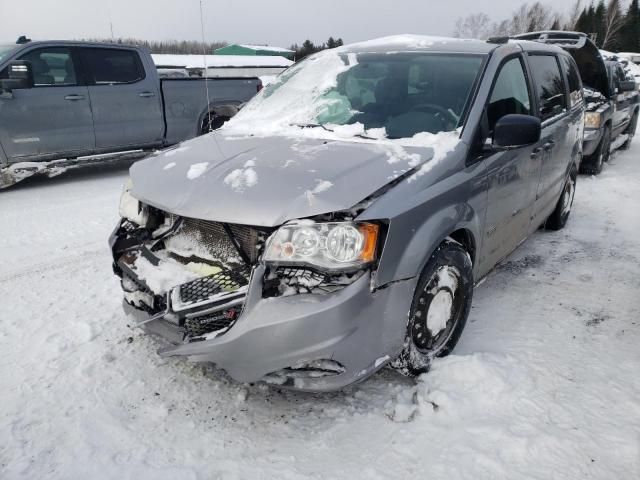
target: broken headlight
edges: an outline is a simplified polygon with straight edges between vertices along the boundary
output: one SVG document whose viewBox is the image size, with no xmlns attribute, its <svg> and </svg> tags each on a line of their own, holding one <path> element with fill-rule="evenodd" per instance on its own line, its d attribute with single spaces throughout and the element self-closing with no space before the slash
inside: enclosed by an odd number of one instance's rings
<svg viewBox="0 0 640 480">
<path fill-rule="evenodd" d="M 133 185 L 130 178 L 124 185 L 119 207 L 119 213 L 121 217 L 125 218 L 138 225 L 143 227 L 148 225 L 149 219 L 149 208 L 133 196 L 130 192 Z"/>
<path fill-rule="evenodd" d="M 585 115 L 585 121 L 584 123 L 586 128 L 591 128 L 596 129 L 600 128 L 601 120 L 601 114 L 597 112 L 587 112 Z"/>
<path fill-rule="evenodd" d="M 375 260 L 378 238 L 379 226 L 372 223 L 344 222 L 321 222 L 304 221 L 282 226 L 268 239 L 264 257 L 265 262 L 274 264 L 303 265 L 315 266 L 323 269 L 338 270 L 349 269 L 366 265 Z"/>
</svg>

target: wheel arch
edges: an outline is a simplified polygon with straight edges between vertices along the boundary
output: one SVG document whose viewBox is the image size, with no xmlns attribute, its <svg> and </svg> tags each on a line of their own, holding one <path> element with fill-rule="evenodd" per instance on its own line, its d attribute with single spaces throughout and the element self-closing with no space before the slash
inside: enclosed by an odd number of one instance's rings
<svg viewBox="0 0 640 480">
<path fill-rule="evenodd" d="M 242 103 L 238 101 L 217 101 L 215 102 L 211 102 L 208 106 L 203 109 L 198 117 L 196 128 L 197 128 L 197 134 L 200 134 L 206 116 L 210 113 L 217 115 L 229 116 L 230 118 L 238 112 Z M 231 115 L 227 114 L 234 113 Z"/>
</svg>

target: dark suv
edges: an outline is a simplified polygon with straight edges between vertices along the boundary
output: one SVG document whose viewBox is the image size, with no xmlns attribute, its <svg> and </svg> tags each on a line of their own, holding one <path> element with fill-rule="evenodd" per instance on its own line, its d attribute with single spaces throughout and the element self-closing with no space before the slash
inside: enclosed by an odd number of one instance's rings
<svg viewBox="0 0 640 480">
<path fill-rule="evenodd" d="M 362 380 L 389 363 L 408 375 L 427 371 L 431 357 L 447 355 L 457 343 L 469 315 L 474 285 L 542 224 L 551 229 L 562 228 L 570 215 L 582 146 L 584 119 L 582 87 L 573 58 L 561 49 L 539 43 L 499 39 L 487 42 L 400 35 L 325 51 L 294 65 L 267 87 L 222 129 L 135 164 L 121 202 L 122 219 L 111 237 L 115 272 L 121 277 L 126 309 L 139 326 L 170 341 L 160 354 L 214 362 L 240 382 L 264 381 L 311 391 L 333 390 Z"/>
<path fill-rule="evenodd" d="M 598 175 L 602 170 L 603 164 L 608 161 L 611 151 L 619 147 L 628 148 L 635 133 L 638 121 L 639 97 L 635 81 L 627 79 L 621 64 L 614 60 L 605 60 L 596 46 L 583 32 L 543 31 L 529 33 L 516 36 L 517 39 L 531 40 L 561 47 L 571 54 L 577 65 L 584 87 L 584 95 L 586 108 L 583 150 L 583 159 L 581 165 L 581 172 Z M 570 75 L 568 80 L 575 84 L 578 80 Z"/>
</svg>

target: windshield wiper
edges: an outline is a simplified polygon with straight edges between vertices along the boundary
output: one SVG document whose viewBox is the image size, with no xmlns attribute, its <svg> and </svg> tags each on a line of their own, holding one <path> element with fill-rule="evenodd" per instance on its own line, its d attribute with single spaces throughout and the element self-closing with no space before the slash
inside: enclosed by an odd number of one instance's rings
<svg viewBox="0 0 640 480">
<path fill-rule="evenodd" d="M 334 131 L 330 129 L 324 125 L 315 123 L 309 123 L 303 124 L 295 123 L 291 123 L 290 126 L 294 126 L 302 128 L 321 128 L 327 131 L 332 132 Z"/>
</svg>

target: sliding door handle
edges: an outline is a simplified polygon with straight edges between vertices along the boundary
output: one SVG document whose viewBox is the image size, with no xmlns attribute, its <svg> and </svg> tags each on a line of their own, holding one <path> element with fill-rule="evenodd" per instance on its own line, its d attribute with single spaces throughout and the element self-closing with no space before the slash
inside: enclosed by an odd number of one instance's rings
<svg viewBox="0 0 640 480">
<path fill-rule="evenodd" d="M 82 100 L 86 98 L 85 97 L 84 95 L 73 94 L 72 94 L 64 96 L 65 100 L 72 101 Z"/>
<path fill-rule="evenodd" d="M 147 98 L 150 97 L 154 97 L 155 95 L 155 93 L 147 91 L 139 93 L 139 97 Z"/>
</svg>

